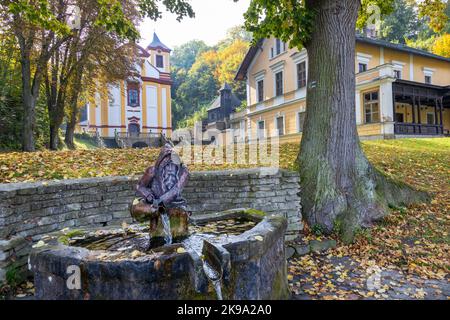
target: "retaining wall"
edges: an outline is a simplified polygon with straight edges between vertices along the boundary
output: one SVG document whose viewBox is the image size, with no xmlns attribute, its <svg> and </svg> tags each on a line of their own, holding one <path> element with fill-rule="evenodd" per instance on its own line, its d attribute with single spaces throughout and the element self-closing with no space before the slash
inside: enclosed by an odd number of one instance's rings
<svg viewBox="0 0 450 320">
<path fill-rule="evenodd" d="M 73 228 L 92 226 L 102 226 L 132 222 L 128 207 L 135 197 L 135 187 L 139 177 L 105 177 L 99 178 L 28 183 L 0 184 L 0 281 L 4 280 L 7 269 L 12 265 L 19 267 L 26 265 L 31 246 L 46 234 L 66 228 Z M 302 228 L 299 192 L 299 179 L 296 173 L 282 170 L 276 171 L 262 168 L 258 169 L 192 172 L 188 184 L 183 191 L 193 215 L 216 212 L 234 208 L 252 208 L 264 211 L 269 214 L 283 214 L 288 220 L 287 240 L 294 239 Z"/>
</svg>

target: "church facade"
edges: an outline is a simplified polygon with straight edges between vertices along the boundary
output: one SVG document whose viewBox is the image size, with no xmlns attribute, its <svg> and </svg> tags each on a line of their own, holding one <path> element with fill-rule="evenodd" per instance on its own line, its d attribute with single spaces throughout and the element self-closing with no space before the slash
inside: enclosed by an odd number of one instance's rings
<svg viewBox="0 0 450 320">
<path fill-rule="evenodd" d="M 101 138 L 112 138 L 117 135 L 138 136 L 144 134 L 164 134 L 170 138 L 172 132 L 171 115 L 171 88 L 172 82 L 170 72 L 170 49 L 159 40 L 158 36 L 154 33 L 153 40 L 146 48 L 138 47 L 141 61 L 136 67 L 139 76 L 123 80 L 117 83 L 109 84 L 99 90 L 87 105 L 86 117 L 79 125 L 79 131 L 98 134 Z"/>
</svg>

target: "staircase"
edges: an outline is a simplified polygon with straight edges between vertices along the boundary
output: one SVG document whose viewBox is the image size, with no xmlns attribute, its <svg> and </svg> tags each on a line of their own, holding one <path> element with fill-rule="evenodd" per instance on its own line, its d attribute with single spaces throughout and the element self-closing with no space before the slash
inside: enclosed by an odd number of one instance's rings
<svg viewBox="0 0 450 320">
<path fill-rule="evenodd" d="M 158 133 L 116 133 L 114 140 L 118 148 L 136 148 L 155 147 L 160 147 L 162 143 L 162 135 Z"/>
<path fill-rule="evenodd" d="M 115 138 L 102 138 L 103 142 L 103 146 L 106 148 L 114 149 L 118 149 L 119 147 Z"/>
</svg>

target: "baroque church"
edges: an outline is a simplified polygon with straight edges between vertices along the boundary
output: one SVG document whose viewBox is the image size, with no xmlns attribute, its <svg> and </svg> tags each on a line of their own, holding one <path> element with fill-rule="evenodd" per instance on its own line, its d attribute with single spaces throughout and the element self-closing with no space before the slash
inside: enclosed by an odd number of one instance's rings
<svg viewBox="0 0 450 320">
<path fill-rule="evenodd" d="M 102 138 L 113 138 L 117 135 L 136 136 L 153 134 L 158 135 L 163 134 L 170 137 L 172 132 L 171 115 L 171 87 L 172 83 L 170 71 L 170 49 L 160 41 L 156 33 L 154 33 L 153 40 L 146 48 L 138 47 L 141 60 L 141 63 L 136 66 L 139 76 L 123 80 L 113 84 L 108 84 L 106 88 L 98 90 L 94 98 L 86 106 L 85 114 L 82 118 L 78 130 L 82 132 L 95 133 Z"/>
</svg>

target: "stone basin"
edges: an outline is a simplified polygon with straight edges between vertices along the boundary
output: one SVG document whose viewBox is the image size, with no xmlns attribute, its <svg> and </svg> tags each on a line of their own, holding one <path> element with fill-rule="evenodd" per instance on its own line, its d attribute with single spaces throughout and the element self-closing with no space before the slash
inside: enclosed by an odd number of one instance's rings
<svg viewBox="0 0 450 320">
<path fill-rule="evenodd" d="M 224 299 L 287 299 L 289 295 L 284 247 L 284 236 L 287 225 L 286 219 L 278 215 L 266 215 L 253 209 L 235 209 L 218 213 L 190 217 L 195 232 L 188 238 L 180 242 L 148 250 L 140 249 L 138 244 L 115 250 L 89 249 L 82 243 L 89 239 L 124 237 L 130 235 L 141 234 L 142 226 L 136 225 L 121 228 L 83 229 L 75 231 L 63 231 L 49 235 L 31 253 L 28 267 L 35 275 L 36 299 L 100 299 L 111 300 L 196 299 L 216 299 L 218 295 L 213 281 L 206 275 L 204 266 L 205 262 L 220 274 L 221 293 Z M 228 231 L 227 225 L 233 226 L 233 221 L 241 221 Z"/>
</svg>

